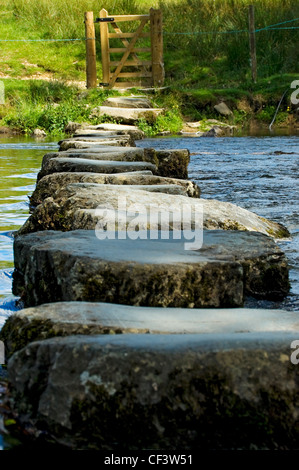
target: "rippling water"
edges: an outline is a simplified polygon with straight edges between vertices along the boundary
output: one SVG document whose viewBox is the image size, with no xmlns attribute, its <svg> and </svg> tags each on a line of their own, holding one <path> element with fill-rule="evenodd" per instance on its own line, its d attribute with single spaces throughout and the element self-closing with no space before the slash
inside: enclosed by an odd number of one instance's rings
<svg viewBox="0 0 299 470">
<path fill-rule="evenodd" d="M 283 302 L 267 302 L 248 299 L 246 306 L 281 308 L 299 310 L 299 189 L 298 185 L 299 167 L 299 136 L 267 136 L 265 137 L 234 137 L 212 138 L 189 137 L 170 139 L 166 138 L 138 141 L 137 146 L 165 149 L 176 148 L 188 148 L 191 153 L 191 161 L 189 167 L 189 177 L 201 187 L 201 197 L 207 199 L 216 199 L 233 203 L 286 226 L 291 234 L 291 239 L 277 241 L 288 257 L 290 268 L 291 293 Z"/>
<path fill-rule="evenodd" d="M 0 138 L 0 329 L 9 314 L 16 309 L 16 299 L 11 292 L 11 283 L 13 268 L 13 232 L 19 228 L 24 223 L 28 216 L 28 195 L 34 190 L 37 174 L 40 168 L 43 155 L 49 151 L 57 148 L 57 143 L 49 142 L 38 142 L 32 139 L 18 138 Z"/>
</svg>

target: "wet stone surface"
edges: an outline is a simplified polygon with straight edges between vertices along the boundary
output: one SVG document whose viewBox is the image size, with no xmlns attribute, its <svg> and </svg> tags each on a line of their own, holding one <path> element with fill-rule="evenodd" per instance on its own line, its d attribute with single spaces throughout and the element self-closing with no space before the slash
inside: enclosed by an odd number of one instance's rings
<svg viewBox="0 0 299 470">
<path fill-rule="evenodd" d="M 117 234 L 124 239 L 97 239 L 95 231 L 77 230 L 68 232 L 48 231 L 17 236 L 14 244 L 15 266 L 13 288 L 14 295 L 21 296 L 27 306 L 62 300 L 82 300 L 120 303 L 134 305 L 171 307 L 233 307 L 242 306 L 246 295 L 251 295 L 261 298 L 281 298 L 289 291 L 288 268 L 284 255 L 271 238 L 259 233 L 251 232 L 221 231 L 204 231 L 202 248 L 200 238 L 186 241 L 182 232 L 180 240 L 166 239 L 135 239 L 136 232 Z"/>
</svg>

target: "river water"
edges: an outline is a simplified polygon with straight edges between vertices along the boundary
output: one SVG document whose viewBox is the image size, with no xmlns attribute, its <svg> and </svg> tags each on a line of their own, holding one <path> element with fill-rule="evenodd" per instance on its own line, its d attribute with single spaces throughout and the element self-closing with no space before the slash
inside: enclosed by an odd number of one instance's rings
<svg viewBox="0 0 299 470">
<path fill-rule="evenodd" d="M 138 146 L 160 149 L 188 148 L 191 153 L 191 159 L 189 167 L 189 178 L 197 183 L 201 189 L 201 197 L 207 199 L 214 199 L 233 203 L 286 226 L 291 234 L 291 238 L 277 241 L 286 254 L 289 262 L 290 270 L 291 291 L 287 298 L 280 302 L 269 302 L 250 299 L 246 301 L 245 307 L 270 308 L 281 308 L 299 311 L 299 163 L 299 136 L 269 136 L 252 136 L 240 137 L 206 138 L 194 137 L 151 139 L 136 142 Z"/>
<path fill-rule="evenodd" d="M 13 268 L 13 241 L 12 232 L 16 230 L 24 223 L 28 216 L 28 195 L 33 191 L 35 186 L 37 173 L 40 168 L 43 155 L 48 152 L 58 148 L 57 142 L 39 142 L 30 138 L 1 137 L 0 142 L 0 253 L 0 328 L 9 314 L 16 309 L 16 299 L 11 292 L 11 283 Z"/>
<path fill-rule="evenodd" d="M 245 306 L 261 308 L 282 308 L 299 311 L 299 193 L 298 184 L 299 162 L 299 136 L 266 136 L 264 137 L 241 137 L 207 138 L 186 137 L 147 139 L 137 142 L 137 146 L 163 149 L 188 148 L 191 153 L 191 161 L 189 167 L 189 177 L 200 185 L 202 198 L 211 198 L 236 204 L 263 216 L 283 224 L 290 230 L 291 238 L 278 241 L 289 261 L 290 269 L 291 293 L 281 302 L 270 302 L 248 299 Z M 13 266 L 13 239 L 12 232 L 18 229 L 25 221 L 29 214 L 28 197 L 34 189 L 38 172 L 40 168 L 43 155 L 48 152 L 58 150 L 57 141 L 38 141 L 28 138 L 0 138 L 0 317 L 0 328 L 10 314 L 18 308 L 17 303 L 18 299 L 12 295 L 11 289 Z M 0 434 L 0 450 L 6 447 Z"/>
</svg>

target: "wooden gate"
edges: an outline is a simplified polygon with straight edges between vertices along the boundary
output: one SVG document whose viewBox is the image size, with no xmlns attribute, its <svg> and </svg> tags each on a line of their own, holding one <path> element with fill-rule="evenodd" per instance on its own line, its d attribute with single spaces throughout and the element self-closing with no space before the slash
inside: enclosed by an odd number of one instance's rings
<svg viewBox="0 0 299 470">
<path fill-rule="evenodd" d="M 125 88 L 139 86 L 151 86 L 155 87 L 162 86 L 164 81 L 163 47 L 162 14 L 161 10 L 151 9 L 149 15 L 117 15 L 109 16 L 106 10 L 102 9 L 99 17 L 96 21 L 100 23 L 100 30 L 103 76 L 101 85 L 109 88 L 118 87 Z M 123 32 L 118 24 L 124 22 L 133 22 L 139 24 L 138 28 L 133 32 Z M 150 40 L 150 47 L 138 47 L 136 42 L 147 38 Z M 110 47 L 110 41 L 110 40 L 121 40 L 121 47 Z M 141 58 L 139 54 L 143 54 Z M 121 58 L 118 57 L 122 54 Z"/>
</svg>

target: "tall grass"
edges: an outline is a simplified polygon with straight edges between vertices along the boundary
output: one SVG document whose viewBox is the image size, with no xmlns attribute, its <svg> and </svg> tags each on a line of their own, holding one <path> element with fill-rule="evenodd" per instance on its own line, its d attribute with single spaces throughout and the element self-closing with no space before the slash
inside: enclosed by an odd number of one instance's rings
<svg viewBox="0 0 299 470">
<path fill-rule="evenodd" d="M 214 70 L 221 72 L 230 71 L 244 78 L 249 69 L 248 12 L 248 5 L 255 3 L 255 19 L 256 29 L 264 28 L 269 25 L 278 23 L 299 17 L 299 0 L 267 0 L 263 1 L 241 0 L 188 0 L 176 1 L 176 5 L 162 0 L 161 4 L 164 14 L 164 36 L 165 50 L 174 56 L 185 50 L 192 58 L 193 64 L 210 67 L 214 65 Z M 299 29 L 297 30 L 282 30 L 264 31 L 256 34 L 258 66 L 260 77 L 283 72 L 289 73 L 298 71 L 296 54 L 299 37 Z M 299 26 L 299 21 L 281 26 Z M 236 32 L 226 33 L 228 31 L 242 31 L 246 31 L 241 33 Z M 194 34 L 172 34 L 181 32 Z"/>
<path fill-rule="evenodd" d="M 101 105 L 109 94 L 108 90 L 90 90 L 82 91 L 75 86 L 71 86 L 64 83 L 56 81 L 48 82 L 40 80 L 27 80 L 21 81 L 5 80 L 6 102 L 5 106 L 0 106 L 0 119 L 1 125 L 8 125 L 24 133 L 30 133 L 36 128 L 40 128 L 52 134 L 59 134 L 63 133 L 64 128 L 68 121 L 87 122 L 94 122 L 90 116 L 93 107 Z"/>
<path fill-rule="evenodd" d="M 11 0 L 16 19 L 30 31 L 34 31 L 44 38 L 84 38 L 84 29 L 83 16 L 85 11 L 94 11 L 96 17 L 102 7 L 112 14 L 131 14 L 146 13 L 150 7 L 162 8 L 164 21 L 164 43 L 166 70 L 167 77 L 179 81 L 183 84 L 191 86 L 200 81 L 209 83 L 218 82 L 220 73 L 229 79 L 243 80 L 250 75 L 248 35 L 248 6 L 254 0 L 101 0 L 50 0 Z M 297 60 L 298 55 L 299 29 L 266 31 L 257 33 L 258 76 L 263 77 L 279 73 L 294 73 L 298 71 Z M 299 17 L 299 0 L 255 0 L 256 29 L 263 28 L 270 25 Z M 299 26 L 299 21 L 282 26 Z M 226 33 L 226 31 L 239 31 L 246 30 L 242 33 Z"/>
<path fill-rule="evenodd" d="M 158 4 L 156 0 L 151 1 L 145 0 L 110 0 L 104 1 L 90 0 L 11 0 L 16 17 L 27 24 L 29 29 L 37 30 L 41 32 L 45 38 L 79 38 L 84 37 L 84 11 L 93 11 L 96 17 L 102 8 L 105 8 L 108 12 L 116 14 L 130 14 L 146 13 L 149 8 Z"/>
</svg>

